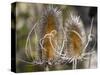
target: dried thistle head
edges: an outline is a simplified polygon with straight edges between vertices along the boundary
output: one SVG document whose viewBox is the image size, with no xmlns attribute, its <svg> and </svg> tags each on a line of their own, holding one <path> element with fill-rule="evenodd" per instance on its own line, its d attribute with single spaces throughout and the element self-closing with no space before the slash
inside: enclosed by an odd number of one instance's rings
<svg viewBox="0 0 100 75">
<path fill-rule="evenodd" d="M 87 48 L 89 44 L 90 40 L 90 38 L 92 35 L 91 31 L 93 26 L 91 23 L 91 25 L 90 32 L 88 36 L 86 36 L 86 34 L 81 18 L 76 14 L 77 13 L 72 11 L 68 14 L 68 18 L 66 20 L 64 29 L 67 37 L 66 40 L 67 38 L 67 45 L 66 43 L 67 47 L 68 48 L 64 49 L 64 54 L 60 54 L 62 55 L 62 59 L 65 60 L 67 61 L 65 62 L 71 63 L 72 61 L 73 65 L 72 64 L 73 69 L 76 69 L 77 65 L 77 60 L 90 59 L 89 56 L 89 55 L 94 53 L 93 49 L 95 45 L 95 42 L 94 45 L 89 53 L 88 51 L 87 53 Z"/>
<path fill-rule="evenodd" d="M 51 62 L 52 63 L 57 57 L 55 50 L 57 47 L 55 43 L 56 42 L 60 41 L 59 38 L 59 37 L 61 34 L 59 32 L 63 31 L 61 30 L 62 26 L 62 15 L 61 11 L 57 8 L 54 8 L 53 5 L 51 5 L 47 7 L 44 7 L 43 11 L 41 15 L 41 17 L 37 23 L 33 26 L 29 33 L 26 41 L 25 52 L 28 58 L 29 57 L 30 57 L 34 60 L 32 61 L 36 61 L 33 59 L 33 55 L 32 55 L 34 51 L 32 48 L 31 38 L 32 40 L 31 36 L 35 36 L 36 40 L 37 40 L 37 44 L 35 44 L 35 51 L 37 51 L 37 55 L 41 57 L 38 58 L 44 62 L 42 63 L 49 62 L 47 63 Z M 60 38 L 63 37 L 62 35 Z"/>
<path fill-rule="evenodd" d="M 74 58 L 75 57 L 76 58 L 80 56 L 82 52 L 82 50 L 86 43 L 86 36 L 83 24 L 79 16 L 77 16 L 77 14 L 73 12 L 70 12 L 68 18 L 69 19 L 66 19 L 65 27 L 67 28 L 67 32 L 65 33 L 67 33 L 67 37 L 68 41 L 67 40 L 68 45 L 67 46 L 67 50 L 69 54 L 69 56 Z"/>
<path fill-rule="evenodd" d="M 44 31 L 43 29 L 44 35 L 42 39 L 42 44 L 43 50 L 42 51 L 43 59 L 46 59 L 47 62 L 53 61 L 52 62 L 57 58 L 56 55 L 55 48 L 56 50 L 55 41 L 54 40 L 58 41 L 56 40 L 60 39 L 58 37 L 58 35 L 60 35 L 58 31 L 60 30 L 59 26 L 60 28 L 62 24 L 61 25 L 62 19 L 62 15 L 60 14 L 62 14 L 60 10 L 58 8 L 54 8 L 52 5 L 46 8 L 45 9 L 43 13 L 43 15 L 42 19 L 43 23 L 42 23 L 44 27 Z"/>
</svg>

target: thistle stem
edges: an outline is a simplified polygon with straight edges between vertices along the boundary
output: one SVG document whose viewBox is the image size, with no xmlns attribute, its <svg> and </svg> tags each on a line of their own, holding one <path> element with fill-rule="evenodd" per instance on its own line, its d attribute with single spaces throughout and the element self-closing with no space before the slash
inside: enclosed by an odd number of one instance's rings
<svg viewBox="0 0 100 75">
<path fill-rule="evenodd" d="M 93 24 L 94 18 L 92 18 L 90 31 L 90 34 L 89 34 L 91 38 L 92 32 Z M 89 58 L 89 64 L 88 68 L 91 68 L 91 57 L 92 55 L 90 53 Z"/>
<path fill-rule="evenodd" d="M 45 71 L 49 71 L 49 69 L 48 65 L 46 65 L 45 70 Z"/>
<path fill-rule="evenodd" d="M 77 67 L 77 60 L 76 58 L 73 62 L 72 69 L 76 69 Z"/>
</svg>

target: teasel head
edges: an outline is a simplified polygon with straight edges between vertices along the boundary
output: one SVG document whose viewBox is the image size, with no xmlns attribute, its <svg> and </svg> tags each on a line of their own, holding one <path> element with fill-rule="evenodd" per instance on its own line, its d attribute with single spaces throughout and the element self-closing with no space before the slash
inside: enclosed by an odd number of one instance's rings
<svg viewBox="0 0 100 75">
<path fill-rule="evenodd" d="M 41 23 L 43 27 L 43 32 L 42 37 L 40 41 L 40 45 L 42 49 L 42 56 L 43 60 L 47 60 L 45 61 L 49 63 L 54 63 L 54 62 L 57 58 L 57 52 L 56 54 L 57 47 L 56 43 L 62 44 L 61 43 L 62 40 L 61 40 L 63 37 L 61 33 L 62 33 L 62 14 L 61 10 L 55 7 L 52 6 L 54 5 L 50 5 L 46 8 L 44 8 L 43 13 L 41 20 L 42 23 Z"/>
<path fill-rule="evenodd" d="M 79 15 L 74 11 L 70 11 L 67 16 L 67 18 L 65 22 L 65 27 L 64 28 L 66 29 L 64 29 L 66 33 L 67 37 L 67 46 L 66 44 L 67 47 L 64 51 L 66 55 L 66 59 L 69 59 L 66 61 L 70 63 L 73 62 L 73 68 L 75 69 L 76 68 L 77 60 L 81 59 L 79 58 L 82 57 L 83 51 L 84 46 L 85 48 L 86 40 L 87 40 L 86 37 L 84 26 L 80 17 L 81 16 L 77 16 Z"/>
<path fill-rule="evenodd" d="M 44 6 L 42 13 L 41 11 L 41 16 L 35 25 L 33 26 L 28 35 L 26 42 L 25 50 L 26 56 L 30 58 L 31 57 L 34 63 L 35 62 L 37 64 L 41 64 L 45 63 L 52 64 L 57 58 L 57 52 L 56 54 L 57 45 L 55 44 L 59 43 L 59 45 L 61 44 L 60 39 L 62 39 L 63 36 L 61 36 L 62 30 L 61 31 L 62 27 L 62 14 L 60 10 L 61 9 L 59 9 L 55 7 L 52 6 L 54 5 L 47 5 L 49 6 Z M 37 52 L 38 59 L 36 60 L 35 61 L 32 55 L 33 51 L 34 53 L 34 49 L 32 49 L 32 45 L 31 40 L 32 38 L 30 37 L 34 36 L 37 43 L 36 45 L 35 43 L 35 48 Z M 37 61 L 38 60 L 40 61 Z"/>
</svg>

